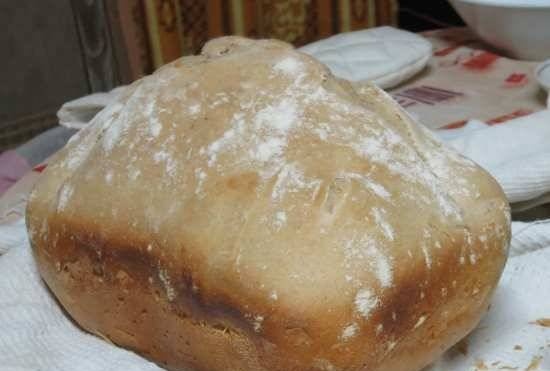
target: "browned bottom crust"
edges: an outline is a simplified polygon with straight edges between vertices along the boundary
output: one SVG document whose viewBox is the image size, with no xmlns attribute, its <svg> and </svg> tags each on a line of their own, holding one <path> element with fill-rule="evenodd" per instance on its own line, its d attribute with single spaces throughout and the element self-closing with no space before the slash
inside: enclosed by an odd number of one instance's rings
<svg viewBox="0 0 550 371">
<path fill-rule="evenodd" d="M 213 315 L 202 310 L 191 303 L 174 303 L 168 299 L 159 278 L 154 276 L 155 268 L 150 261 L 142 257 L 132 258 L 117 255 L 97 257 L 94 249 L 72 238 L 71 242 L 58 244 L 54 256 L 65 256 L 64 263 L 54 264 L 46 249 L 34 249 L 41 275 L 70 315 L 86 330 L 136 352 L 168 369 L 179 370 L 191 368 L 196 371 L 237 370 L 247 371 L 252 370 L 294 371 L 315 370 L 340 370 L 325 360 L 310 360 L 308 364 L 284 354 L 275 346 L 248 330 L 248 326 L 229 319 L 222 323 Z M 494 287 L 488 287 L 476 293 L 473 283 L 462 277 L 457 277 L 457 281 L 461 283 L 452 296 L 425 320 L 414 333 L 400 342 L 391 343 L 384 359 L 374 371 L 401 371 L 420 370 L 473 329 L 486 309 Z M 64 252 L 58 249 L 64 245 Z"/>
</svg>

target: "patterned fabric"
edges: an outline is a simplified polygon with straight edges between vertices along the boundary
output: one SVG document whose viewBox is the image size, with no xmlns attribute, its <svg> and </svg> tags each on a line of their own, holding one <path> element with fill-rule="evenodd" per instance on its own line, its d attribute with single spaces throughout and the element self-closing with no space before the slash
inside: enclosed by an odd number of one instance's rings
<svg viewBox="0 0 550 371">
<path fill-rule="evenodd" d="M 147 25 L 146 14 L 143 0 L 111 0 L 105 2 L 106 9 L 111 15 L 110 31 L 114 49 L 118 64 L 118 74 L 120 78 L 119 84 L 127 84 L 153 71 L 153 60 L 151 51 Z"/>
<path fill-rule="evenodd" d="M 337 33 L 390 24 L 396 25 L 397 0 L 206 0 L 202 1 L 190 0 L 142 0 L 145 9 L 152 61 L 155 68 L 181 56 L 198 53 L 206 41 L 214 37 L 231 34 L 259 38 L 277 38 L 299 46 Z"/>
</svg>

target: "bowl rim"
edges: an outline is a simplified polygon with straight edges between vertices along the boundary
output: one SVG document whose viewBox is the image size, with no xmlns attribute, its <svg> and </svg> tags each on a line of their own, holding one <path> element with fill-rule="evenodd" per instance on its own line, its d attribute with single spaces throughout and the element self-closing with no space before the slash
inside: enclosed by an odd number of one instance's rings
<svg viewBox="0 0 550 371">
<path fill-rule="evenodd" d="M 498 7 L 509 8 L 546 8 L 550 9 L 550 1 L 538 0 L 517 0 L 513 1 L 505 0 L 451 0 L 452 2 L 461 3 L 465 3 L 473 5 Z"/>
</svg>

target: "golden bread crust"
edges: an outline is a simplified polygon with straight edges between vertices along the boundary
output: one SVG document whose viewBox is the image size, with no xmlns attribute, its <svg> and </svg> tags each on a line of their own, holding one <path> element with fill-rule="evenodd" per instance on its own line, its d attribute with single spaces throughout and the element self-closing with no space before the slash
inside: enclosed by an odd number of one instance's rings
<svg viewBox="0 0 550 371">
<path fill-rule="evenodd" d="M 441 145 L 404 113 L 385 93 L 371 85 L 355 91 L 349 83 L 334 78 L 323 65 L 280 42 L 229 37 L 208 42 L 200 56 L 182 58 L 137 82 L 102 112 L 54 158 L 31 195 L 26 216 L 29 234 L 41 274 L 63 306 L 82 327 L 173 369 L 220 370 L 337 370 L 414 371 L 422 368 L 472 329 L 486 309 L 505 262 L 510 235 L 508 203 L 496 182 L 476 165 Z"/>
</svg>

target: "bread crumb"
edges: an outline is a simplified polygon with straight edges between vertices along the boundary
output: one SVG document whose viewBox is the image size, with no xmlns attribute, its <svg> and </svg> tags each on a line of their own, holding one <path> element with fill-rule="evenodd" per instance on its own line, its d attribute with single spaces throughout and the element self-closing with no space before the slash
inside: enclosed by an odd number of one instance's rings
<svg viewBox="0 0 550 371">
<path fill-rule="evenodd" d="M 531 362 L 525 371 L 531 371 L 538 370 L 541 362 L 543 358 L 542 356 L 534 356 L 531 361 Z"/>
<path fill-rule="evenodd" d="M 532 322 L 531 323 L 531 324 L 535 324 L 544 327 L 550 327 L 550 318 L 540 318 Z"/>
<path fill-rule="evenodd" d="M 488 368 L 485 364 L 483 360 L 482 360 L 479 359 L 475 361 L 475 366 L 476 370 L 481 371 L 488 370 Z"/>
<path fill-rule="evenodd" d="M 466 339 L 463 339 L 454 345 L 452 349 L 465 356 L 468 354 L 468 344 Z"/>
</svg>

